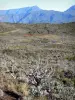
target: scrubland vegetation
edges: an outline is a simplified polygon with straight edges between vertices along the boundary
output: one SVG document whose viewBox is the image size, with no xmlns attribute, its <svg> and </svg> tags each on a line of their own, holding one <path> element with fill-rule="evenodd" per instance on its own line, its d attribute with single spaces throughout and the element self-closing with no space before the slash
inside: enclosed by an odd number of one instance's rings
<svg viewBox="0 0 75 100">
<path fill-rule="evenodd" d="M 21 100 L 75 100 L 75 23 L 61 24 L 51 24 L 53 25 L 47 24 L 36 24 L 32 25 L 26 24 L 14 24 L 4 23 L 0 23 L 0 100 L 18 100 L 18 98 Z M 13 93 L 15 93 L 16 97 L 14 97 Z M 10 94 L 11 90 L 12 92 L 10 96 Z M 4 91 L 9 91 L 9 93 L 7 92 Z M 3 96 L 2 94 L 3 92 Z"/>
</svg>

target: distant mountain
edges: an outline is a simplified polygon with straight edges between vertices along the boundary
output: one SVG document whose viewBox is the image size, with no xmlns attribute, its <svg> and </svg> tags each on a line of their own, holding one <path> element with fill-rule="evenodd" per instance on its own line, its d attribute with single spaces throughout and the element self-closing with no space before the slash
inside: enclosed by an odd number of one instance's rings
<svg viewBox="0 0 75 100">
<path fill-rule="evenodd" d="M 75 16 L 75 6 L 70 7 L 67 11 L 66 9 L 65 13 L 69 14 L 73 16 Z"/>
<path fill-rule="evenodd" d="M 4 10 L 0 10 L 0 22 L 4 22 L 15 23 L 27 23 L 31 24 L 36 23 L 64 23 L 75 22 L 75 6 L 70 7 L 69 9 L 63 12 L 56 11 L 50 10 L 43 10 L 36 6 L 31 6 L 33 7 L 28 7 L 16 9 Z"/>
</svg>

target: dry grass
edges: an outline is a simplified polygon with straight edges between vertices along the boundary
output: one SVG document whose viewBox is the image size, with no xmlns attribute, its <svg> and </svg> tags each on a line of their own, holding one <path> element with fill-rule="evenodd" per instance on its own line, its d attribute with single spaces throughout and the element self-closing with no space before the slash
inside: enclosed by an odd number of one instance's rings
<svg viewBox="0 0 75 100">
<path fill-rule="evenodd" d="M 21 93 L 25 96 L 29 96 L 29 85 L 26 83 L 19 83 L 21 84 L 17 84 L 17 91 Z"/>
</svg>

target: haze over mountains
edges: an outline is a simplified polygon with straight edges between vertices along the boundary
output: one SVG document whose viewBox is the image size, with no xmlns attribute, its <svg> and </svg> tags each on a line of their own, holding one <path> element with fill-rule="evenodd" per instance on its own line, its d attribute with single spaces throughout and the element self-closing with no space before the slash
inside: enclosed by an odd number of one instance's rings
<svg viewBox="0 0 75 100">
<path fill-rule="evenodd" d="M 36 6 L 22 8 L 16 9 L 4 10 L 0 10 L 0 22 L 4 22 L 15 23 L 26 23 L 30 24 L 39 23 L 60 23 L 58 24 L 63 23 L 75 22 L 75 5 L 71 7 L 67 10 L 63 12 L 56 11 L 52 10 L 43 10 Z"/>
</svg>

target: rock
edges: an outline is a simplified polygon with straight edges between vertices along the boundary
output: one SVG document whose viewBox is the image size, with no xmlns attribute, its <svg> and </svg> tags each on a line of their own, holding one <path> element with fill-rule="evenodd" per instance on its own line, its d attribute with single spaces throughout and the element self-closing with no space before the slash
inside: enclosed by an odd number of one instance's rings
<svg viewBox="0 0 75 100">
<path fill-rule="evenodd" d="M 4 94 L 3 90 L 0 89 L 0 97 L 4 96 Z"/>
</svg>

